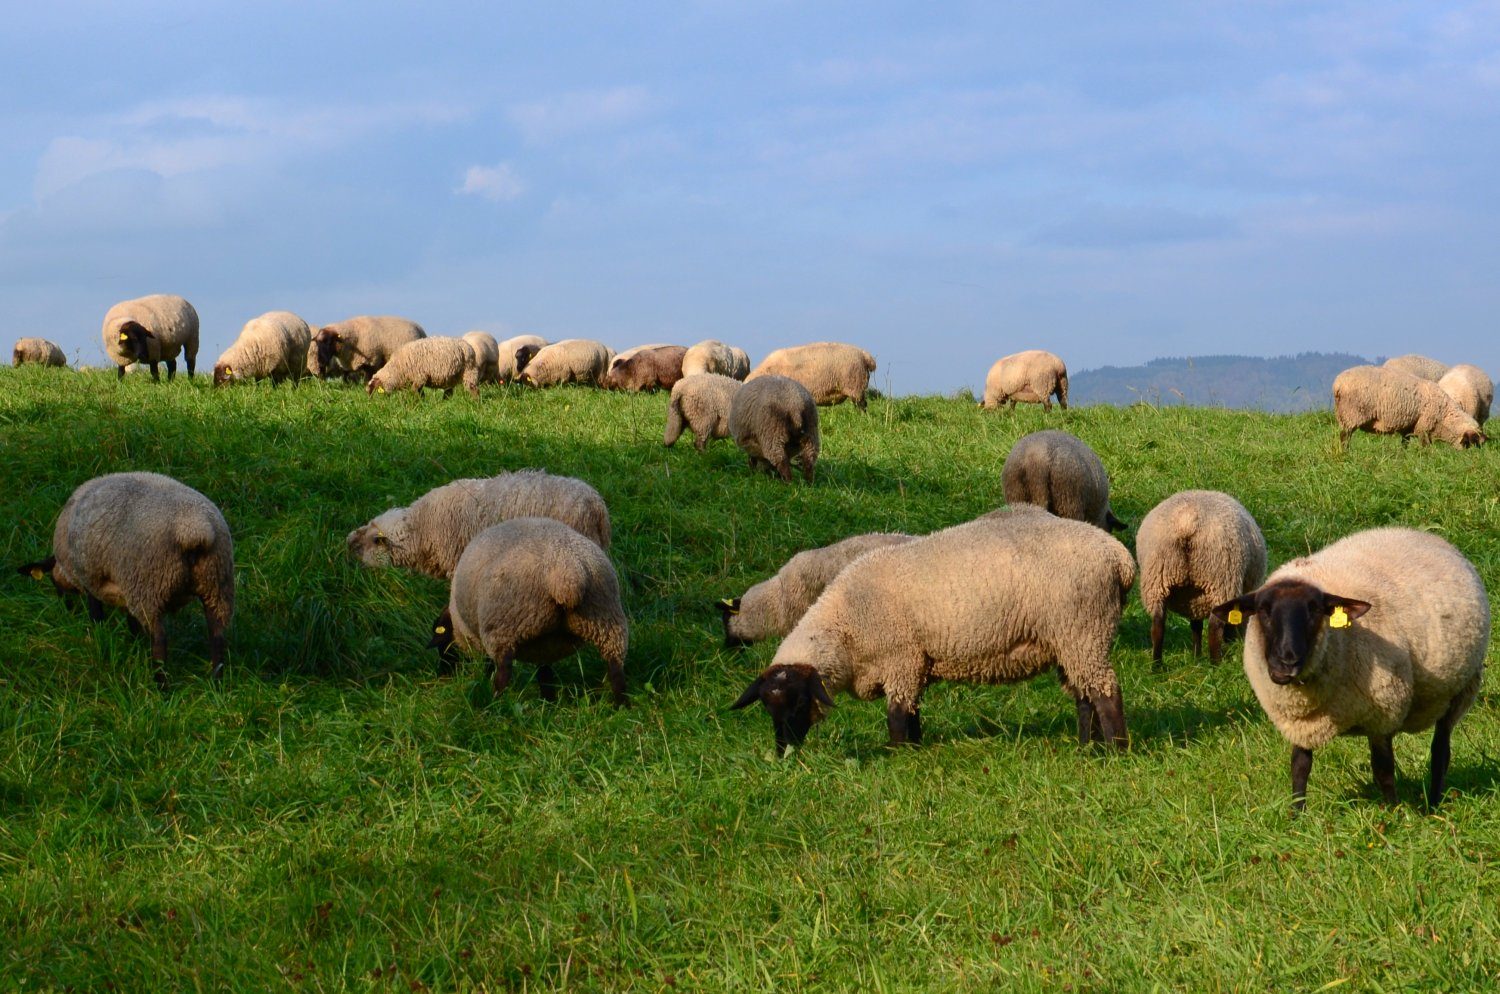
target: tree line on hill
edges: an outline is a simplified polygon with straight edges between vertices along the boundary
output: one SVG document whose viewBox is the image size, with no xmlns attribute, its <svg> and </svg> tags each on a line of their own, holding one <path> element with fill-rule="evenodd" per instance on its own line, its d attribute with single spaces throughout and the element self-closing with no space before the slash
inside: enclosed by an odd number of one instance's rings
<svg viewBox="0 0 1500 994">
<path fill-rule="evenodd" d="M 1384 362 L 1385 356 L 1370 359 L 1347 353 L 1304 352 L 1296 355 L 1269 358 L 1231 355 L 1157 358 L 1137 367 L 1107 366 L 1069 374 L 1069 404 L 1107 404 L 1123 406 L 1139 403 L 1253 409 L 1271 412 L 1295 412 L 1332 408 L 1332 381 L 1343 370 L 1356 365 Z"/>
</svg>

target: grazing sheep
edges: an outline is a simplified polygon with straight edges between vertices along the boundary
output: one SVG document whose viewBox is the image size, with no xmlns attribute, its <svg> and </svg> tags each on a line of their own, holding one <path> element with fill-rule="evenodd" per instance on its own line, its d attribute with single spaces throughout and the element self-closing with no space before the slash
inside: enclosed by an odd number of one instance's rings
<svg viewBox="0 0 1500 994">
<path fill-rule="evenodd" d="M 1374 776 L 1387 804 L 1396 803 L 1393 737 L 1397 732 L 1417 732 L 1434 726 L 1428 805 L 1435 808 L 1443 798 L 1453 725 L 1468 711 L 1479 691 L 1490 630 L 1489 604 L 1484 586 L 1474 566 L 1454 547 L 1436 535 L 1404 528 L 1382 528 L 1353 534 L 1311 555 L 1287 562 L 1260 588 L 1214 608 L 1214 616 L 1233 625 L 1253 616 L 1245 636 L 1244 669 L 1256 696 L 1280 732 L 1292 744 L 1291 775 L 1294 804 L 1303 808 L 1314 750 L 1342 734 L 1367 736 Z"/>
<path fill-rule="evenodd" d="M 450 397 L 455 387 L 461 384 L 474 398 L 479 396 L 479 365 L 473 348 L 463 338 L 439 337 L 422 338 L 408 343 L 396 351 L 385 365 L 371 376 L 366 387 L 368 394 L 394 392 L 409 388 L 420 396 L 427 387 L 442 390 L 444 398 Z"/>
<path fill-rule="evenodd" d="M 727 376 L 711 373 L 700 373 L 681 378 L 672 388 L 663 445 L 672 447 L 686 427 L 693 432 L 695 450 L 702 452 L 710 440 L 730 437 L 729 418 L 733 400 L 742 386 L 740 381 Z"/>
<path fill-rule="evenodd" d="M 1435 359 L 1416 354 L 1409 354 L 1389 359 L 1384 363 L 1382 368 L 1400 371 L 1424 380 L 1436 382 L 1447 372 L 1449 367 Z"/>
<path fill-rule="evenodd" d="M 864 700 L 886 696 L 890 744 L 921 741 L 920 704 L 926 685 L 937 680 L 988 683 L 1016 682 L 1057 667 L 1065 690 L 1076 699 L 1080 742 L 1098 740 L 1125 746 L 1126 728 L 1119 684 L 1108 655 L 1136 568 L 1129 552 L 1116 540 L 1092 526 L 1029 510 L 997 513 L 901 544 L 865 553 L 837 575 L 781 644 L 772 662 L 731 707 L 740 709 L 759 699 L 772 716 L 778 750 L 801 744 L 809 728 L 832 706 L 832 694 L 845 690 Z"/>
<path fill-rule="evenodd" d="M 847 398 L 863 411 L 866 407 L 866 395 L 870 373 L 876 369 L 876 361 L 868 352 L 853 345 L 829 342 L 823 342 L 775 350 L 770 354 L 747 376 L 747 382 L 768 375 L 786 376 L 799 382 L 812 394 L 817 405 L 835 405 Z"/>
<path fill-rule="evenodd" d="M 479 368 L 479 383 L 499 383 L 499 346 L 494 337 L 486 332 L 476 330 L 468 332 L 461 336 L 474 351 Z"/>
<path fill-rule="evenodd" d="M 683 358 L 682 368 L 684 377 L 701 373 L 715 373 L 743 381 L 750 372 L 749 356 L 741 349 L 716 340 L 704 340 L 689 348 Z"/>
<path fill-rule="evenodd" d="M 581 480 L 534 470 L 521 470 L 483 479 L 460 479 L 427 492 L 408 507 L 392 508 L 346 536 L 348 552 L 368 567 L 396 566 L 439 578 L 449 578 L 465 546 L 479 532 L 502 521 L 522 517 L 551 517 L 568 525 L 606 550 L 611 542 L 609 510 L 596 490 Z"/>
<path fill-rule="evenodd" d="M 987 375 L 981 408 L 996 408 L 1008 402 L 1013 411 L 1018 402 L 1041 403 L 1044 411 L 1051 411 L 1051 397 L 1055 394 L 1062 409 L 1067 410 L 1068 380 L 1066 366 L 1057 355 L 1043 350 L 1027 350 L 1003 357 L 994 363 Z"/>
<path fill-rule="evenodd" d="M 1012 447 L 1002 467 L 1002 489 L 1008 504 L 1035 504 L 1058 516 L 1088 522 L 1108 531 L 1120 530 L 1127 526 L 1113 514 L 1109 501 L 1109 477 L 1098 455 L 1077 437 L 1059 430 L 1045 430 L 1023 436 Z"/>
<path fill-rule="evenodd" d="M 255 381 L 269 377 L 274 387 L 288 377 L 297 385 L 306 370 L 311 333 L 307 323 L 290 311 L 272 311 L 250 320 L 243 327 L 237 340 L 220 356 L 213 369 L 213 382 L 216 387 L 233 382 L 247 380 Z"/>
<path fill-rule="evenodd" d="M 1218 491 L 1192 490 L 1176 493 L 1153 508 L 1140 523 L 1136 540 L 1141 600 L 1151 620 L 1152 657 L 1155 663 L 1161 663 L 1166 610 L 1190 618 L 1194 656 L 1200 655 L 1203 620 L 1208 619 L 1210 660 L 1217 663 L 1222 653 L 1223 622 L 1211 614 L 1212 608 L 1261 585 L 1266 573 L 1267 553 L 1262 532 L 1249 512 L 1232 496 Z"/>
<path fill-rule="evenodd" d="M 743 596 L 719 601 L 726 647 L 746 646 L 765 639 L 781 637 L 790 632 L 827 586 L 843 569 L 860 556 L 872 550 L 911 541 L 913 536 L 896 533 L 872 533 L 850 537 L 823 547 L 806 550 L 793 556 L 771 577 L 749 588 Z"/>
<path fill-rule="evenodd" d="M 233 545 L 228 527 L 218 508 L 201 493 L 172 478 L 153 473 L 133 472 L 100 476 L 79 485 L 62 508 L 55 526 L 51 558 L 19 567 L 19 572 L 41 579 L 49 574 L 58 592 L 83 594 L 91 620 L 103 620 L 105 603 L 128 611 L 132 631 L 144 628 L 151 636 L 155 681 L 164 691 L 169 687 L 165 669 L 168 646 L 165 617 L 195 598 L 202 603 L 207 623 L 212 678 L 221 676 L 225 660 L 225 635 L 234 611 Z"/>
<path fill-rule="evenodd" d="M 312 350 L 315 360 L 312 371 L 322 379 L 332 375 L 337 364 L 347 371 L 346 376 L 364 375 L 367 379 L 381 369 L 401 346 L 426 337 L 426 333 L 419 324 L 404 318 L 392 316 L 357 316 L 321 328 L 313 335 Z"/>
<path fill-rule="evenodd" d="M 1340 445 L 1346 449 L 1355 430 L 1379 434 L 1399 434 L 1404 444 L 1415 434 L 1425 447 L 1434 438 L 1458 448 L 1481 445 L 1486 439 L 1478 425 L 1437 383 L 1392 369 L 1370 366 L 1357 366 L 1341 372 L 1333 382 L 1334 410 L 1340 429 Z"/>
<path fill-rule="evenodd" d="M 453 648 L 483 652 L 493 664 L 492 686 L 497 695 L 510 684 L 513 660 L 539 663 L 538 680 L 541 696 L 549 702 L 556 699 L 556 679 L 549 664 L 575 652 L 584 641 L 596 646 L 603 658 L 616 705 L 626 704 L 624 665 L 628 648 L 628 623 L 622 607 L 616 571 L 600 547 L 562 523 L 549 518 L 521 517 L 490 526 L 470 540 L 454 570 L 448 607 L 434 624 L 429 647 L 439 649 L 445 668 L 451 667 Z"/>
<path fill-rule="evenodd" d="M 734 394 L 731 404 L 728 425 L 730 436 L 747 455 L 751 469 L 761 468 L 778 473 L 784 482 L 791 482 L 790 460 L 794 453 L 800 464 L 806 481 L 811 484 L 820 446 L 819 419 L 812 395 L 802 384 L 791 378 L 769 375 L 750 379 Z"/>
<path fill-rule="evenodd" d="M 148 365 L 154 381 L 159 381 L 158 363 L 165 362 L 168 382 L 174 377 L 177 366 L 176 358 L 180 351 L 184 356 L 189 379 L 194 375 L 199 342 L 199 317 L 192 305 L 180 296 L 157 294 L 120 302 L 109 309 L 103 321 L 102 334 L 104 350 L 117 367 L 117 378 L 123 379 L 127 366 L 136 363 Z"/>
<path fill-rule="evenodd" d="M 537 349 L 533 346 L 523 346 L 517 353 L 517 365 L 521 370 L 518 381 L 536 387 L 550 387 L 571 383 L 579 383 L 595 386 L 602 386 L 615 353 L 600 342 L 584 339 L 567 339 Z"/>
<path fill-rule="evenodd" d="M 635 392 L 654 391 L 658 389 L 671 389 L 683 376 L 682 366 L 686 348 L 679 345 L 654 345 L 635 348 L 622 353 L 610 363 L 605 382 L 607 388 Z"/>
<path fill-rule="evenodd" d="M 500 383 L 508 383 L 515 381 L 533 356 L 549 343 L 543 338 L 535 335 L 519 335 L 501 342 L 498 347 L 500 355 L 499 366 Z"/>
<path fill-rule="evenodd" d="M 1494 386 L 1488 375 L 1479 367 L 1469 364 L 1459 364 L 1450 368 L 1438 382 L 1439 387 L 1452 398 L 1458 406 L 1476 422 L 1481 428 L 1488 419 L 1493 400 Z"/>
<path fill-rule="evenodd" d="M 67 361 L 63 350 L 53 342 L 39 337 L 23 337 L 16 342 L 13 351 L 13 367 L 19 367 L 25 364 L 34 364 L 52 367 L 67 367 Z"/>
</svg>

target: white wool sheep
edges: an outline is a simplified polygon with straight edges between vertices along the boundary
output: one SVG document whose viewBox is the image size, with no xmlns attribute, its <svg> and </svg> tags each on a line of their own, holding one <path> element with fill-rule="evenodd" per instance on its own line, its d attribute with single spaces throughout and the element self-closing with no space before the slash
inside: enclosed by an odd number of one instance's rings
<svg viewBox="0 0 1500 994">
<path fill-rule="evenodd" d="M 1027 509 L 997 513 L 901 544 L 865 553 L 840 572 L 781 644 L 771 664 L 733 704 L 738 709 L 759 699 L 772 715 L 778 749 L 801 744 L 809 728 L 833 704 L 831 695 L 846 690 L 862 700 L 886 697 L 891 744 L 921 741 L 920 706 L 925 686 L 937 680 L 983 683 L 1017 682 L 1057 667 L 1066 691 L 1076 699 L 1080 742 L 1100 740 L 1124 747 L 1127 734 L 1120 689 L 1108 655 L 1135 571 L 1134 561 L 1121 543 L 1092 526 Z"/>
<path fill-rule="evenodd" d="M 1291 768 L 1293 796 L 1299 809 L 1304 803 L 1313 750 L 1342 734 L 1367 736 L 1374 776 L 1388 804 L 1396 801 L 1392 737 L 1399 732 L 1418 732 L 1434 726 L 1428 806 L 1436 807 L 1443 796 L 1453 725 L 1469 710 L 1479 691 L 1490 633 L 1489 600 L 1476 569 L 1457 549 L 1436 535 L 1405 528 L 1382 528 L 1353 534 L 1311 555 L 1292 560 L 1274 572 L 1263 587 L 1214 608 L 1214 615 L 1232 625 L 1253 617 L 1245 636 L 1244 669 L 1259 702 L 1293 749 Z"/>
<path fill-rule="evenodd" d="M 449 578 L 463 550 L 475 534 L 499 522 L 518 517 L 551 517 L 573 528 L 606 550 L 611 542 L 611 527 L 607 505 L 596 490 L 580 479 L 554 475 L 538 470 L 521 470 L 483 479 L 459 479 L 429 491 L 409 506 L 392 508 L 349 534 L 345 542 L 351 555 L 370 567 L 396 566 L 439 578 Z"/>
<path fill-rule="evenodd" d="M 323 379 L 335 374 L 340 366 L 348 376 L 364 375 L 368 378 L 381 369 L 402 346 L 426 337 L 426 331 L 416 322 L 401 317 L 362 315 L 322 327 L 313 335 L 311 371 Z"/>
<path fill-rule="evenodd" d="M 39 337 L 23 337 L 16 342 L 13 351 L 13 367 L 19 367 L 24 364 L 34 364 L 52 367 L 67 367 L 67 361 L 63 350 L 53 342 Z"/>
<path fill-rule="evenodd" d="M 795 457 L 801 466 L 805 480 L 811 484 L 820 447 L 819 418 L 813 396 L 802 384 L 788 377 L 769 375 L 747 381 L 732 397 L 728 426 L 730 435 L 741 450 L 745 452 L 752 470 L 759 468 L 778 473 L 784 482 L 791 482 L 790 460 Z"/>
<path fill-rule="evenodd" d="M 521 363 L 521 357 L 529 352 L 529 346 L 518 350 L 517 362 L 522 367 L 518 381 L 535 387 L 550 387 L 571 383 L 579 383 L 594 386 L 603 386 L 609 366 L 614 357 L 613 351 L 600 342 L 583 339 L 566 339 L 546 346 L 532 352 L 528 361 Z"/>
<path fill-rule="evenodd" d="M 847 566 L 861 555 L 872 550 L 911 541 L 913 536 L 897 533 L 870 533 L 850 537 L 823 547 L 802 551 L 792 557 L 771 577 L 749 588 L 742 597 L 723 600 L 720 605 L 726 647 L 746 646 L 765 639 L 781 637 L 789 633 L 831 581 Z"/>
<path fill-rule="evenodd" d="M 497 695 L 510 684 L 513 660 L 539 663 L 538 681 L 543 699 L 555 700 L 557 683 L 549 664 L 575 652 L 585 641 L 595 646 L 603 658 L 616 705 L 626 704 L 624 665 L 628 649 L 628 622 L 621 603 L 617 576 L 608 558 L 598 546 L 564 524 L 549 518 L 521 517 L 490 526 L 470 540 L 454 571 L 448 607 L 433 625 L 429 647 L 439 649 L 445 663 L 451 663 L 451 648 L 483 652 L 494 665 L 492 684 Z"/>
<path fill-rule="evenodd" d="M 250 320 L 243 327 L 237 340 L 220 356 L 213 369 L 214 386 L 245 380 L 255 381 L 269 377 L 274 387 L 290 376 L 295 386 L 305 373 L 311 336 L 307 323 L 295 314 L 285 311 L 272 311 Z"/>
<path fill-rule="evenodd" d="M 222 514 L 209 498 L 173 478 L 153 473 L 133 472 L 99 476 L 77 487 L 61 510 L 54 529 L 52 557 L 19 567 L 19 571 L 39 579 L 49 575 L 59 592 L 83 594 L 91 620 L 103 620 L 105 603 L 128 611 L 132 629 L 145 628 L 151 638 L 155 680 L 164 691 L 169 686 L 165 670 L 168 646 L 165 617 L 195 598 L 202 603 L 207 623 L 212 678 L 220 677 L 225 663 L 226 633 L 234 611 L 233 542 Z"/>
<path fill-rule="evenodd" d="M 1447 372 L 1449 367 L 1437 360 L 1417 354 L 1409 354 L 1386 360 L 1382 368 L 1396 370 L 1421 379 L 1436 382 Z"/>
<path fill-rule="evenodd" d="M 748 375 L 747 382 L 769 375 L 786 376 L 802 384 L 812 395 L 818 405 L 832 405 L 849 398 L 861 410 L 865 409 L 869 376 L 876 368 L 876 361 L 867 351 L 848 343 L 822 342 L 774 350 Z"/>
<path fill-rule="evenodd" d="M 395 351 L 387 363 L 371 376 L 366 387 L 368 394 L 397 392 L 409 388 L 419 395 L 427 388 L 441 389 L 446 399 L 460 383 L 474 398 L 479 396 L 479 364 L 473 348 L 461 338 L 435 336 L 413 340 Z"/>
<path fill-rule="evenodd" d="M 174 377 L 179 353 L 184 355 L 188 378 L 194 374 L 199 343 L 199 317 L 192 305 L 180 296 L 157 294 L 120 302 L 109 309 L 103 321 L 102 334 L 104 350 L 117 367 L 117 377 L 123 379 L 127 366 L 138 362 L 149 367 L 153 380 L 159 380 L 158 363 L 166 363 L 168 382 Z"/>
<path fill-rule="evenodd" d="M 691 376 L 685 376 L 672 387 L 663 442 L 666 447 L 673 446 L 685 428 L 693 433 L 695 450 L 702 452 L 710 440 L 730 437 L 729 417 L 734 397 L 742 387 L 741 382 L 728 376 L 711 373 L 698 373 Z"/>
<path fill-rule="evenodd" d="M 684 377 L 704 373 L 714 373 L 730 377 L 737 380 L 744 380 L 750 371 L 748 355 L 742 350 L 717 340 L 705 340 L 690 347 L 683 358 L 682 369 Z"/>
<path fill-rule="evenodd" d="M 1057 355 L 1043 350 L 1028 350 L 1006 356 L 996 361 L 987 374 L 983 399 L 980 406 L 987 408 L 996 408 L 1008 402 L 1012 411 L 1018 402 L 1041 403 L 1045 412 L 1051 410 L 1051 397 L 1055 394 L 1062 409 L 1067 410 L 1068 380 L 1066 366 Z"/>
<path fill-rule="evenodd" d="M 1195 657 L 1200 653 L 1203 621 L 1208 618 L 1210 660 L 1220 661 L 1224 623 L 1211 615 L 1212 608 L 1259 586 L 1266 575 L 1267 551 L 1262 532 L 1250 513 L 1232 496 L 1218 491 L 1188 490 L 1172 495 L 1152 509 L 1142 520 L 1136 538 L 1141 600 L 1150 619 L 1153 662 L 1161 663 L 1166 611 L 1170 610 L 1190 619 Z"/>
<path fill-rule="evenodd" d="M 474 351 L 479 368 L 479 383 L 499 383 L 499 345 L 495 338 L 486 332 L 475 330 L 466 333 L 461 336 Z"/>
<path fill-rule="evenodd" d="M 1062 517 L 1089 522 L 1109 532 L 1127 527 L 1113 513 L 1109 500 L 1110 480 L 1101 460 L 1091 448 L 1075 436 L 1059 430 L 1045 430 L 1023 436 L 1013 445 L 1002 467 L 1002 489 L 1008 504 L 1034 504 Z"/>
<path fill-rule="evenodd" d="M 1494 385 L 1488 375 L 1479 367 L 1469 364 L 1459 364 L 1450 368 L 1438 382 L 1439 387 L 1453 399 L 1457 405 L 1481 427 L 1488 420 L 1494 396 Z"/>
<path fill-rule="evenodd" d="M 1340 428 L 1340 444 L 1345 448 L 1356 430 L 1379 434 L 1399 434 L 1404 443 L 1415 434 L 1426 446 L 1433 438 L 1459 448 L 1481 445 L 1486 440 L 1477 423 L 1436 383 L 1393 369 L 1365 365 L 1346 369 L 1335 378 L 1333 388 L 1335 416 Z"/>
<path fill-rule="evenodd" d="M 519 362 L 519 351 L 527 348 L 526 359 L 527 363 L 535 353 L 548 344 L 544 338 L 534 335 L 521 335 L 510 338 L 499 343 L 498 348 L 499 355 L 497 373 L 498 381 L 503 384 L 515 381 L 524 368 L 525 362 Z"/>
</svg>

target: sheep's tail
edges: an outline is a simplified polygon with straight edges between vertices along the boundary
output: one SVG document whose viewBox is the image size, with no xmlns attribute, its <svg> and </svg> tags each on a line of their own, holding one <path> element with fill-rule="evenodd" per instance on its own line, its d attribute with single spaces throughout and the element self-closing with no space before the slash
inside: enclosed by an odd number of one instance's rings
<svg viewBox="0 0 1500 994">
<path fill-rule="evenodd" d="M 684 421 L 681 409 L 681 394 L 674 394 L 670 400 L 667 421 L 663 440 L 663 444 L 668 447 L 672 447 L 684 431 Z"/>
<path fill-rule="evenodd" d="M 215 543 L 217 535 L 212 522 L 197 514 L 190 514 L 174 518 L 172 534 L 178 548 L 194 558 L 212 548 Z"/>
<path fill-rule="evenodd" d="M 556 557 L 548 566 L 545 579 L 546 589 L 555 604 L 566 610 L 575 610 L 583 601 L 585 592 L 588 587 L 588 575 L 584 566 L 571 555 L 564 554 Z"/>
<path fill-rule="evenodd" d="M 1066 409 L 1068 398 L 1068 377 L 1065 371 L 1058 375 L 1057 380 L 1056 392 L 1060 405 Z"/>
<path fill-rule="evenodd" d="M 867 351 L 861 350 L 862 361 L 866 370 L 872 373 L 877 367 L 876 359 Z"/>
</svg>

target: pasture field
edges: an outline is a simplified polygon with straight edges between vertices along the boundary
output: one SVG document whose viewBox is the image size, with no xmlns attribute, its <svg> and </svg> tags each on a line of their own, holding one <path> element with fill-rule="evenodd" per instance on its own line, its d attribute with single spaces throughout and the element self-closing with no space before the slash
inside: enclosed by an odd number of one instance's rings
<svg viewBox="0 0 1500 994">
<path fill-rule="evenodd" d="M 537 991 L 563 990 L 1382 991 L 1492 989 L 1500 980 L 1500 693 L 1495 674 L 1455 734 L 1450 799 L 1436 816 L 1419 806 L 1429 737 L 1398 737 L 1400 806 L 1378 804 L 1363 739 L 1344 739 L 1317 753 L 1305 816 L 1289 817 L 1288 748 L 1254 702 L 1232 642 L 1220 667 L 1191 658 L 1185 621 L 1170 622 L 1164 667 L 1150 665 L 1147 621 L 1133 593 L 1115 650 L 1133 744 L 1126 755 L 1084 754 L 1074 742 L 1074 708 L 1050 675 L 1012 687 L 935 686 L 925 699 L 923 747 L 888 751 L 883 706 L 845 698 L 790 759 L 775 761 L 767 716 L 725 710 L 775 650 L 726 651 L 713 602 L 771 573 L 793 552 L 865 530 L 932 531 L 998 506 L 1000 462 L 1017 436 L 1048 425 L 1072 430 L 1100 452 L 1114 479 L 1116 513 L 1134 524 L 1162 497 L 1193 486 L 1236 494 L 1264 527 L 1274 565 L 1360 528 L 1397 523 L 1432 529 L 1458 544 L 1500 596 L 1500 444 L 1467 453 L 1360 435 L 1339 455 L 1330 413 L 1290 416 L 1149 407 L 982 413 L 968 400 L 912 397 L 823 410 L 823 453 L 813 487 L 751 475 L 732 444 L 660 446 L 666 397 L 487 388 L 481 401 L 377 397 L 339 386 L 234 387 L 26 369 L 0 371 L 0 460 L 6 479 L 0 612 L 0 990 Z M 504 697 L 492 701 L 478 660 L 442 679 L 423 643 L 447 593 L 440 581 L 355 566 L 342 547 L 349 529 L 450 479 L 531 466 L 588 479 L 608 500 L 631 632 L 629 709 L 612 708 L 593 652 L 561 668 L 561 701 L 544 705 L 525 664 Z M 46 554 L 57 509 L 83 479 L 128 468 L 167 472 L 216 500 L 235 534 L 239 601 L 225 682 L 209 684 L 201 613 L 190 607 L 172 620 L 171 695 L 155 691 L 147 646 L 115 612 L 101 625 L 9 567 Z"/>
</svg>

